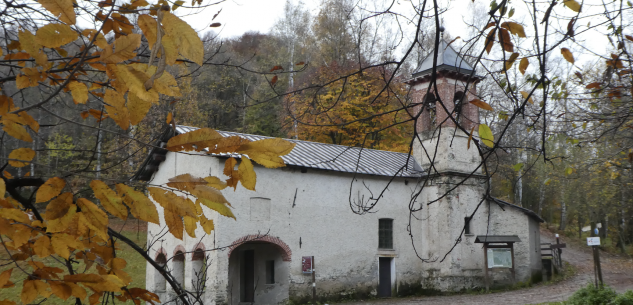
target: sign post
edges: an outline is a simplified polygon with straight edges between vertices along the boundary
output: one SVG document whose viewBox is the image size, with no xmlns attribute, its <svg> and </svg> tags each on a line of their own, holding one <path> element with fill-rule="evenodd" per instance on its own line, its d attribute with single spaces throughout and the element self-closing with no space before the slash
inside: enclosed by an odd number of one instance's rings
<svg viewBox="0 0 633 305">
<path fill-rule="evenodd" d="M 594 260 L 594 274 L 595 284 L 597 288 L 603 286 L 603 281 L 600 261 L 600 257 L 599 250 L 598 246 L 600 245 L 600 237 L 587 237 L 587 245 L 592 247 Z M 594 233 L 597 235 L 598 228 L 596 228 Z"/>
</svg>

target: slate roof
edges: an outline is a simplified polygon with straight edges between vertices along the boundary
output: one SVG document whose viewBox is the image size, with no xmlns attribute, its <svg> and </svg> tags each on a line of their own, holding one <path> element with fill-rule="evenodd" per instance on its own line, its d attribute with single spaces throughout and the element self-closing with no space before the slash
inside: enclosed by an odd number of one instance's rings
<svg viewBox="0 0 633 305">
<path fill-rule="evenodd" d="M 509 207 L 520 210 L 521 211 L 531 217 L 542 223 L 546 222 L 545 221 L 545 220 L 541 218 L 538 214 L 531 210 L 502 200 L 497 198 L 491 197 L 489 197 L 489 199 L 498 204 L 503 208 L 505 205 L 505 207 Z"/>
<path fill-rule="evenodd" d="M 288 154 L 282 157 L 287 166 L 318 169 L 332 171 L 383 176 L 414 177 L 419 177 L 425 174 L 414 158 L 405 153 L 401 153 L 354 147 L 289 139 L 285 139 L 296 144 L 295 148 Z M 153 149 L 134 179 L 149 181 L 153 173 L 158 169 L 158 165 L 162 162 L 167 151 L 163 149 Z M 223 131 L 217 131 L 224 136 L 239 136 L 254 141 L 269 138 L 265 136 Z M 176 135 L 199 129 L 195 127 L 178 125 L 176 129 Z M 165 143 L 173 136 L 173 132 L 164 134 L 159 142 Z M 228 154 L 217 154 L 221 157 L 228 157 Z M 157 144 L 161 148 L 165 144 Z"/>
<path fill-rule="evenodd" d="M 516 235 L 478 235 L 476 238 L 475 243 L 510 243 L 521 242 L 520 238 Z"/>
<path fill-rule="evenodd" d="M 455 71 L 465 75 L 470 75 L 475 69 L 469 64 L 449 45 L 442 39 L 440 39 L 436 67 L 437 67 L 436 71 Z M 413 72 L 412 76 L 415 77 L 423 76 L 432 72 L 433 68 L 433 58 L 434 52 L 431 52 L 419 65 L 417 69 Z"/>
</svg>

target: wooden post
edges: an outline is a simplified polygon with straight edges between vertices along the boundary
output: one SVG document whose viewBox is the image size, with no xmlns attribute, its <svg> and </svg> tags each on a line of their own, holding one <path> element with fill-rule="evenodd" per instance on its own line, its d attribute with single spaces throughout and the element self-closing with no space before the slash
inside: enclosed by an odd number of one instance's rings
<svg viewBox="0 0 633 305">
<path fill-rule="evenodd" d="M 595 251 L 596 265 L 598 278 L 600 286 L 601 287 L 603 287 L 603 280 L 601 268 L 600 257 L 599 250 L 598 246 L 594 246 Z"/>
<path fill-rule="evenodd" d="M 485 279 L 486 291 L 489 291 L 489 278 L 488 269 L 487 250 L 487 243 L 484 243 L 484 261 Z"/>
<path fill-rule="evenodd" d="M 510 245 L 511 253 L 511 272 L 513 280 L 513 285 L 517 284 L 516 283 L 515 268 L 514 253 L 513 244 L 515 243 L 508 243 L 509 247 Z"/>
<path fill-rule="evenodd" d="M 315 264 L 315 260 L 313 255 L 312 257 L 312 295 L 313 303 L 316 304 L 316 289 Z"/>
</svg>

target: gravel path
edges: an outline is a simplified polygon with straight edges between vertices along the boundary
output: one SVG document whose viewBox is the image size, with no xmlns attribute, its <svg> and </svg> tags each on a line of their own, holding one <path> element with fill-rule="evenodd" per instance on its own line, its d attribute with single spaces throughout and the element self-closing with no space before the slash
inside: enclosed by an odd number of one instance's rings
<svg viewBox="0 0 633 305">
<path fill-rule="evenodd" d="M 556 302 L 565 300 L 578 289 L 593 281 L 593 258 L 589 247 L 578 244 L 571 244 L 567 243 L 567 247 L 562 254 L 563 259 L 573 265 L 576 270 L 576 275 L 555 284 L 549 283 L 543 283 L 530 288 L 487 294 L 467 294 L 447 296 L 418 297 L 364 301 L 344 303 L 348 305 L 395 305 L 418 304 L 536 304 L 550 302 Z M 633 260 L 616 256 L 601 252 L 601 259 L 603 271 L 603 278 L 606 283 L 620 292 L 633 289 Z M 541 231 L 541 242 L 550 242 L 554 239 L 552 233 Z"/>
</svg>

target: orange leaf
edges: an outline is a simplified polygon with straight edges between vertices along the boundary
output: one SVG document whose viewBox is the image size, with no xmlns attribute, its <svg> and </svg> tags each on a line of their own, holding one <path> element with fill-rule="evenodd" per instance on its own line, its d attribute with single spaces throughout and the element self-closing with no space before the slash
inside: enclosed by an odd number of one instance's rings
<svg viewBox="0 0 633 305">
<path fill-rule="evenodd" d="M 45 202 L 59 195 L 66 184 L 64 180 L 58 177 L 54 177 L 47 180 L 38 190 L 36 194 L 36 203 Z"/>
<path fill-rule="evenodd" d="M 173 113 L 169 112 L 166 119 L 166 123 L 169 124 L 171 123 L 172 119 L 172 114 Z"/>
<path fill-rule="evenodd" d="M 14 160 L 9 160 L 8 162 L 11 166 L 16 167 L 23 167 L 27 165 L 32 161 L 35 156 L 35 151 L 34 151 L 30 148 L 19 148 L 14 150 L 9 154 L 8 158 Z M 26 162 L 21 162 L 21 161 L 25 161 Z M 18 160 L 20 161 L 15 161 Z"/>
<path fill-rule="evenodd" d="M 470 103 L 476 106 L 485 110 L 494 111 L 494 109 L 487 103 L 478 99 L 473 99 Z"/>
<path fill-rule="evenodd" d="M 573 55 L 569 49 L 565 48 L 561 48 L 561 53 L 566 60 L 572 64 L 576 63 L 575 62 Z"/>
<path fill-rule="evenodd" d="M 275 86 L 276 83 L 278 79 L 278 76 L 275 75 L 272 79 L 271 81 L 271 85 L 274 86 Z"/>
<path fill-rule="evenodd" d="M 485 48 L 487 53 L 489 54 L 494 43 L 494 39 L 496 31 L 496 29 L 492 29 L 487 36 L 485 43 Z"/>
</svg>

